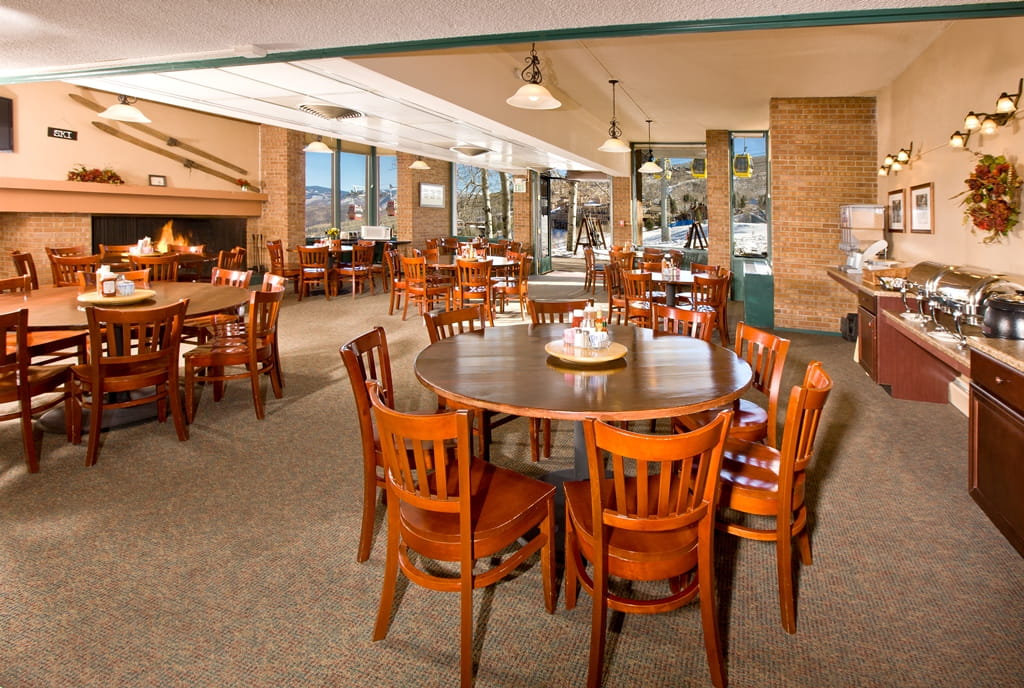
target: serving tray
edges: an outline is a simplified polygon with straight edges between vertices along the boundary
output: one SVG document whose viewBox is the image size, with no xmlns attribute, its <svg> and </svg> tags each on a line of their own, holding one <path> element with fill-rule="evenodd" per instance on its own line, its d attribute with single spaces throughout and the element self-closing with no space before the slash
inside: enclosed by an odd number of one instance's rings
<svg viewBox="0 0 1024 688">
<path fill-rule="evenodd" d="M 606 349 L 585 349 L 573 347 L 564 347 L 562 340 L 556 340 L 545 345 L 545 351 L 550 355 L 564 361 L 579 365 L 598 364 L 617 360 L 625 356 L 628 351 L 624 345 L 612 341 Z"/>
</svg>

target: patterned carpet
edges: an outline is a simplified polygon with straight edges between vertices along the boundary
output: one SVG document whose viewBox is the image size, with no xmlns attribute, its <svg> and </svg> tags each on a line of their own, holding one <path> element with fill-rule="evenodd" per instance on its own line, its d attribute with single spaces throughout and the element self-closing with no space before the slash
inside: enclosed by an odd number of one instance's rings
<svg viewBox="0 0 1024 688">
<path fill-rule="evenodd" d="M 177 442 L 172 424 L 146 423 L 105 433 L 97 466 L 84 468 L 85 448 L 47 434 L 39 475 L 26 474 L 16 423 L 0 424 L 0 684 L 3 688 L 449 686 L 458 681 L 457 597 L 404 585 L 388 639 L 371 642 L 383 564 L 383 538 L 378 532 L 370 560 L 357 565 L 360 457 L 351 393 L 337 350 L 346 340 L 379 323 L 388 330 L 400 408 L 429 410 L 435 399 L 412 376 L 412 358 L 428 341 L 420 319 L 387 315 L 387 296 L 295 299 L 289 292 L 281 315 L 285 397 L 268 399 L 266 420 L 256 421 L 246 385 L 234 384 L 219 404 L 204 393 L 189 442 Z M 831 688 L 1024 685 L 1024 562 L 973 503 L 966 491 L 967 421 L 951 407 L 892 400 L 852 362 L 852 345 L 835 336 L 794 334 L 785 385 L 795 384 L 809 360 L 822 360 L 835 382 L 809 483 L 815 564 L 799 571 L 798 634 L 788 636 L 779 625 L 773 550 L 766 544 L 717 538 L 719 610 L 732 686 Z M 513 579 L 475 595 L 477 687 L 581 686 L 586 676 L 591 602 L 584 596 L 574 611 L 543 612 L 539 567 L 531 564 Z M 667 615 L 612 617 L 605 687 L 709 686 L 696 604 Z M 572 426 L 555 422 L 555 458 L 530 465 L 525 420 L 498 429 L 493 460 L 534 474 L 571 465 Z M 581 274 L 562 272 L 536 279 L 531 292 L 542 297 L 579 295 Z M 520 322 L 515 305 L 499 322 Z"/>
</svg>

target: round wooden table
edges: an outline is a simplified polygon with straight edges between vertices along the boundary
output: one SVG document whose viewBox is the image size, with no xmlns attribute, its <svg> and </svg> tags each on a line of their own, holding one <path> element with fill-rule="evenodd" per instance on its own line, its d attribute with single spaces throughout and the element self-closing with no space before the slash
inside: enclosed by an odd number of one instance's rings
<svg viewBox="0 0 1024 688">
<path fill-rule="evenodd" d="M 672 273 L 672 277 L 667 277 L 663 272 L 652 272 L 652 282 L 663 285 L 665 290 L 666 300 L 666 306 L 676 306 L 677 286 L 692 287 L 693 283 L 693 273 L 688 270 L 682 270 Z"/>
<path fill-rule="evenodd" d="M 86 305 L 77 301 L 78 290 L 71 287 L 45 287 L 32 291 L 26 298 L 21 294 L 0 294 L 0 313 L 26 307 L 29 311 L 28 318 L 30 327 L 54 329 L 82 329 L 87 327 Z M 119 309 L 150 308 L 169 305 L 183 298 L 189 298 L 187 317 L 193 317 L 218 312 L 233 308 L 247 301 L 249 297 L 249 290 L 245 288 L 188 282 L 152 282 L 150 288 L 157 293 L 153 297 L 135 304 L 114 306 Z M 90 304 L 102 307 L 102 303 Z"/>
<path fill-rule="evenodd" d="M 565 324 L 496 326 L 444 339 L 429 345 L 415 359 L 415 373 L 420 382 L 439 395 L 458 403 L 516 415 L 552 419 L 581 420 L 591 417 L 606 421 L 653 419 L 687 414 L 729 404 L 750 387 L 752 375 L 749 365 L 730 350 L 694 338 L 678 336 L 659 336 L 649 329 L 624 326 L 610 326 L 611 339 L 627 347 L 626 357 L 615 362 L 596 366 L 574 366 L 548 355 L 544 345 L 560 339 Z M 586 458 L 578 425 L 576 443 L 576 473 L 585 475 Z"/>
</svg>

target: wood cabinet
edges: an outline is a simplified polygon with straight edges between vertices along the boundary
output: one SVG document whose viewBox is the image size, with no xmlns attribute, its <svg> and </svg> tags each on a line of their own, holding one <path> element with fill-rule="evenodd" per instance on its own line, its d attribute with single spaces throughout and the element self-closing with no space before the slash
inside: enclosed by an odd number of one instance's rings
<svg viewBox="0 0 1024 688">
<path fill-rule="evenodd" d="M 1024 374 L 976 351 L 971 351 L 972 384 L 970 397 L 969 478 L 969 491 L 973 498 L 1014 547 L 1024 556 L 1024 476 Z"/>
<path fill-rule="evenodd" d="M 878 382 L 877 369 L 878 345 L 877 316 L 877 301 L 874 296 L 863 292 L 858 292 L 858 338 L 857 342 L 858 350 L 858 360 L 861 366 L 873 381 Z"/>
</svg>

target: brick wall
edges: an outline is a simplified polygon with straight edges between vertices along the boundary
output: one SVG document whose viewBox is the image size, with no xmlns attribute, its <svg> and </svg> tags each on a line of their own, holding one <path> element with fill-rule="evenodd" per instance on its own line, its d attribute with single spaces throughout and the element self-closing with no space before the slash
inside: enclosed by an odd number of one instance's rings
<svg viewBox="0 0 1024 688">
<path fill-rule="evenodd" d="M 731 174 L 731 164 L 729 152 L 729 132 L 725 130 L 707 130 L 706 135 L 707 175 L 706 185 L 708 216 L 705 228 L 708 238 L 708 264 L 731 268 L 731 196 L 730 192 Z"/>
<path fill-rule="evenodd" d="M 305 155 L 303 151 L 305 140 L 303 133 L 262 124 L 260 128 L 260 145 L 261 191 L 268 196 L 261 218 L 249 218 L 247 225 L 250 237 L 255 237 L 258 242 L 280 238 L 286 247 L 305 244 Z"/>
<path fill-rule="evenodd" d="M 424 158 L 425 162 L 430 166 L 431 170 L 410 170 L 409 165 L 418 157 L 407 153 L 397 152 L 398 181 L 398 205 L 396 235 L 398 239 L 411 241 L 413 247 L 422 247 L 427 238 L 450 236 L 452 232 L 452 210 L 450 206 L 451 182 L 451 164 L 446 161 Z M 446 196 L 446 208 L 422 208 L 419 203 L 420 183 L 442 184 L 445 188 Z"/>
<path fill-rule="evenodd" d="M 632 179 L 628 177 L 611 177 L 612 191 L 611 214 L 610 216 L 611 232 L 610 240 L 612 245 L 621 245 L 632 240 L 633 233 L 632 216 Z"/>
<path fill-rule="evenodd" d="M 513 193 L 513 218 L 512 239 L 522 242 L 522 250 L 533 255 L 532 213 L 532 207 L 531 200 L 533 191 L 530 174 L 526 174 L 514 178 L 526 180 L 526 190 L 522 193 Z"/>
<path fill-rule="evenodd" d="M 856 309 L 853 296 L 825 275 L 825 269 L 839 264 L 843 256 L 838 249 L 840 234 L 838 225 L 839 205 L 877 202 L 877 146 L 875 98 L 843 98 L 777 98 L 770 101 L 772 176 L 772 251 L 774 271 L 775 327 L 780 328 L 837 332 L 841 316 Z"/>
<path fill-rule="evenodd" d="M 84 246 L 91 250 L 91 214 L 17 213 L 0 213 L 0 277 L 11 277 L 16 276 L 13 263 L 9 256 L 11 251 L 16 250 L 26 251 L 32 254 L 38 274 L 40 286 L 52 284 L 51 270 L 43 247 Z"/>
</svg>

